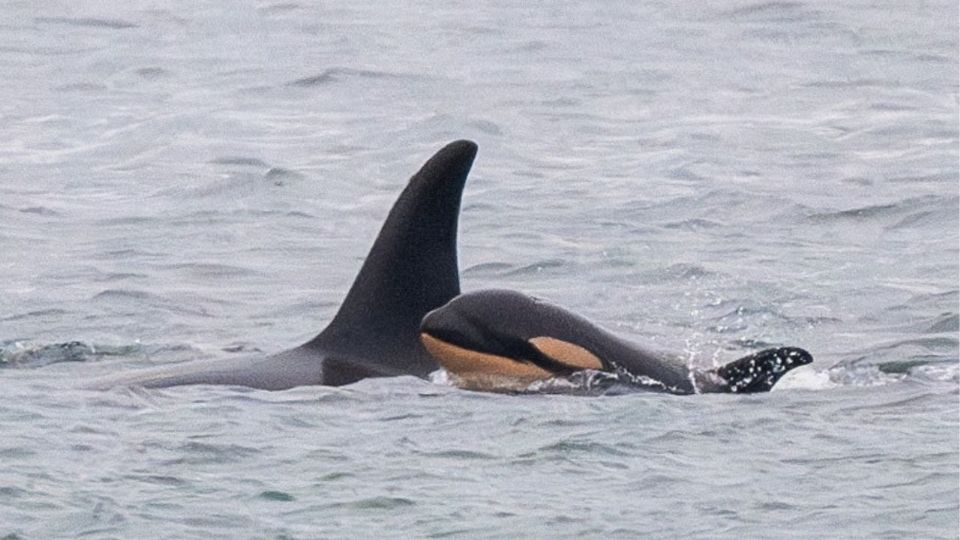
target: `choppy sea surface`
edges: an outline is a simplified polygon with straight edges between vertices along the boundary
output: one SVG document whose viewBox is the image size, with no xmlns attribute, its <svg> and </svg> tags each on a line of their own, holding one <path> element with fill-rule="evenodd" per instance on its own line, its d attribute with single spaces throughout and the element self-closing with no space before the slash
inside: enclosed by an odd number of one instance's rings
<svg viewBox="0 0 960 540">
<path fill-rule="evenodd" d="M 958 390 L 958 11 L 957 2 L 375 2 L 88 1 L 84 2 L 5 2 L 0 10 L 0 508 L 0 538 L 586 537 L 957 538 L 960 509 Z M 86 391 L 78 384 L 97 376 L 182 361 L 282 350 L 307 340 L 334 314 L 392 202 L 408 178 L 434 150 L 454 138 L 474 139 L 481 149 L 465 191 L 459 239 L 463 288 L 512 287 L 550 299 L 629 338 L 684 353 L 695 364 L 709 365 L 773 345 L 803 346 L 817 358 L 765 395 L 493 395 L 411 378 L 369 380 L 342 388 L 305 387 L 278 393 L 223 386 Z"/>
</svg>

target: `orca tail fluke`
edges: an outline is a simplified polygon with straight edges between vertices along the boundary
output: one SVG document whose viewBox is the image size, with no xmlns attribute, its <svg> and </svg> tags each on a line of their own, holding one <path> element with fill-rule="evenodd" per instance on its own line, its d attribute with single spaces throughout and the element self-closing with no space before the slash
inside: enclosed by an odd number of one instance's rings
<svg viewBox="0 0 960 540">
<path fill-rule="evenodd" d="M 800 348 L 792 347 L 780 347 L 782 348 L 767 349 L 742 358 L 713 370 L 713 373 L 723 378 L 722 391 L 733 393 L 753 393 L 770 391 L 780 378 L 792 369 L 811 363 L 814 359 L 810 353 Z"/>
<path fill-rule="evenodd" d="M 377 356 L 387 355 L 398 358 L 424 357 L 423 366 L 396 366 L 400 372 L 424 375 L 437 368 L 417 340 L 420 321 L 426 313 L 446 303 L 460 292 L 456 244 L 458 221 L 462 192 L 477 151 L 477 146 L 473 141 L 459 140 L 446 145 L 430 158 L 410 180 L 392 208 L 339 310 L 326 329 L 306 345 L 326 348 L 358 350 Z"/>
</svg>

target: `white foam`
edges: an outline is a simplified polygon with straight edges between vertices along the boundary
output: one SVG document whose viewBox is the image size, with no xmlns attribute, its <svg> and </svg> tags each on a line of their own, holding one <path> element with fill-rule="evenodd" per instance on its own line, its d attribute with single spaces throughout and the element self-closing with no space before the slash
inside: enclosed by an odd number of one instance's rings
<svg viewBox="0 0 960 540">
<path fill-rule="evenodd" d="M 955 383 L 960 382 L 960 363 L 944 363 L 942 364 L 932 364 L 917 366 L 910 370 L 910 375 L 927 381 L 940 382 L 951 382 Z"/>
<path fill-rule="evenodd" d="M 445 369 L 441 368 L 429 374 L 429 379 L 432 383 L 445 386 L 456 386 L 452 378 L 449 373 Z"/>
<path fill-rule="evenodd" d="M 825 371 L 818 371 L 808 365 L 794 369 L 784 375 L 770 391 L 793 390 L 801 389 L 806 390 L 820 390 L 834 388 L 842 386 L 832 380 L 829 372 Z"/>
</svg>

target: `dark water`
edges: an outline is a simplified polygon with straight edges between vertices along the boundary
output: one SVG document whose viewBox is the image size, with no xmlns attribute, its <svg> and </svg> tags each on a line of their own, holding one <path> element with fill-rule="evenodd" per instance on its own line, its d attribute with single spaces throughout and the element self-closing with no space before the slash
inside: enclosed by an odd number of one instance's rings
<svg viewBox="0 0 960 540">
<path fill-rule="evenodd" d="M 661 3 L 382 3 L 365 8 L 349 3 L 132 2 L 121 6 L 95 1 L 78 4 L 7 2 L 0 15 L 0 264 L 0 434 L 0 534 L 13 538 L 92 537 L 274 538 L 359 537 L 740 537 L 957 538 L 960 513 L 958 435 L 958 16 L 956 2 L 892 3 L 724 2 L 712 5 Z M 344 388 L 302 388 L 280 393 L 213 387 L 95 392 L 75 389 L 86 378 L 164 363 L 281 350 L 311 337 L 332 316 L 404 180 L 440 145 L 457 137 L 477 140 L 481 150 L 465 193 L 459 243 L 464 288 L 509 287 L 546 297 L 630 338 L 681 352 L 702 366 L 773 344 L 804 346 L 817 358 L 766 395 L 682 397 L 642 394 L 588 398 L 567 395 L 489 396 L 408 378 L 368 381 Z"/>
</svg>

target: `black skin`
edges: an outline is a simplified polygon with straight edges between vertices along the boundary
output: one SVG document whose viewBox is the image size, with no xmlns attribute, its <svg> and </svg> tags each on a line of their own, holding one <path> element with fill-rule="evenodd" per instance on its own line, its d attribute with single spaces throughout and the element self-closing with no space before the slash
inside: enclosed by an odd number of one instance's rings
<svg viewBox="0 0 960 540">
<path fill-rule="evenodd" d="M 621 380 L 657 390 L 680 394 L 711 392 L 751 393 L 769 391 L 782 375 L 795 368 L 812 362 L 812 356 L 801 348 L 785 347 L 764 350 L 712 370 L 692 370 L 680 359 L 652 351 L 616 336 L 584 318 L 557 306 L 512 290 L 482 290 L 461 295 L 426 316 L 421 324 L 421 331 L 436 338 L 463 348 L 535 364 L 559 376 L 569 376 L 573 371 L 570 367 L 555 361 L 540 352 L 527 341 L 536 337 L 549 337 L 575 344 L 599 357 L 605 371 L 619 375 Z"/>
</svg>

